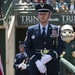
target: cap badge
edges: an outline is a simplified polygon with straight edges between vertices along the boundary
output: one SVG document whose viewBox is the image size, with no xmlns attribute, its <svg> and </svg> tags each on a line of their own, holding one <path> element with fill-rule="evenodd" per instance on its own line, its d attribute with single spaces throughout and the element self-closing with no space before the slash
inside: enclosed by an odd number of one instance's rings
<svg viewBox="0 0 75 75">
<path fill-rule="evenodd" d="M 44 7 L 44 4 L 40 4 L 41 7 Z"/>
</svg>

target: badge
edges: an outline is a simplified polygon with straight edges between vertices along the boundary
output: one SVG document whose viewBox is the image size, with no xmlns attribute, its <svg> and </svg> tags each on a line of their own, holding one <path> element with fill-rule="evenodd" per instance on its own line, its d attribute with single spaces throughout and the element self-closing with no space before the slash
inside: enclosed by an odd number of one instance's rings
<svg viewBox="0 0 75 75">
<path fill-rule="evenodd" d="M 52 30 L 52 35 L 56 35 L 56 30 Z"/>
<path fill-rule="evenodd" d="M 35 35 L 32 35 L 31 38 L 34 39 L 35 39 Z"/>
<path fill-rule="evenodd" d="M 54 29 L 53 28 L 52 33 L 50 36 L 51 37 L 57 37 L 57 31 Z"/>
</svg>

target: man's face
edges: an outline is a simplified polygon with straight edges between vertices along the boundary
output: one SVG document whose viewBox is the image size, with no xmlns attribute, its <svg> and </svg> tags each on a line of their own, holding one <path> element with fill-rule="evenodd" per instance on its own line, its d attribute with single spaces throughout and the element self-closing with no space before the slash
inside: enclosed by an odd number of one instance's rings
<svg viewBox="0 0 75 75">
<path fill-rule="evenodd" d="M 49 19 L 51 15 L 50 12 L 40 12 L 38 13 L 38 17 L 40 21 L 40 22 L 44 23 L 45 22 L 49 20 L 47 19 Z"/>
<path fill-rule="evenodd" d="M 22 46 L 19 47 L 20 52 L 23 52 L 24 51 L 24 47 Z"/>
</svg>

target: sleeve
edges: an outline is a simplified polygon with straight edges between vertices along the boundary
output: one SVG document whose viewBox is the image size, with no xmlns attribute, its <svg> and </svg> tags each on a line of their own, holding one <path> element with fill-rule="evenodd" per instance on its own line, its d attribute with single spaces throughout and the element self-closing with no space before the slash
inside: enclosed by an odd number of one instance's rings
<svg viewBox="0 0 75 75">
<path fill-rule="evenodd" d="M 16 54 L 15 60 L 13 65 L 14 69 L 18 70 L 18 66 L 19 64 L 18 63 L 17 56 Z"/>
<path fill-rule="evenodd" d="M 53 57 L 51 58 L 54 59 L 54 60 L 60 58 L 60 56 L 65 49 L 65 43 L 61 38 L 61 34 L 60 36 L 61 31 L 59 29 L 58 33 L 60 34 L 56 37 L 56 43 L 57 45 L 56 48 L 53 50 L 54 51 L 49 54 Z"/>
<path fill-rule="evenodd" d="M 34 53 L 33 54 L 32 44 L 31 33 L 33 33 L 31 29 L 28 29 L 26 35 L 24 43 L 25 41 L 25 49 L 28 56 L 30 60 L 33 60 L 33 62 L 36 62 L 38 59 Z"/>
</svg>

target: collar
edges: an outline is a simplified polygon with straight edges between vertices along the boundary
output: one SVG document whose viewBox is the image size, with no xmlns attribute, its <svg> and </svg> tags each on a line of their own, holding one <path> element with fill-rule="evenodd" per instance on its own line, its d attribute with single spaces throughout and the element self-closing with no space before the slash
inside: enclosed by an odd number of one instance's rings
<svg viewBox="0 0 75 75">
<path fill-rule="evenodd" d="M 40 27 L 41 31 L 43 27 L 40 22 Z M 46 31 L 48 28 L 48 23 L 45 27 Z"/>
</svg>

